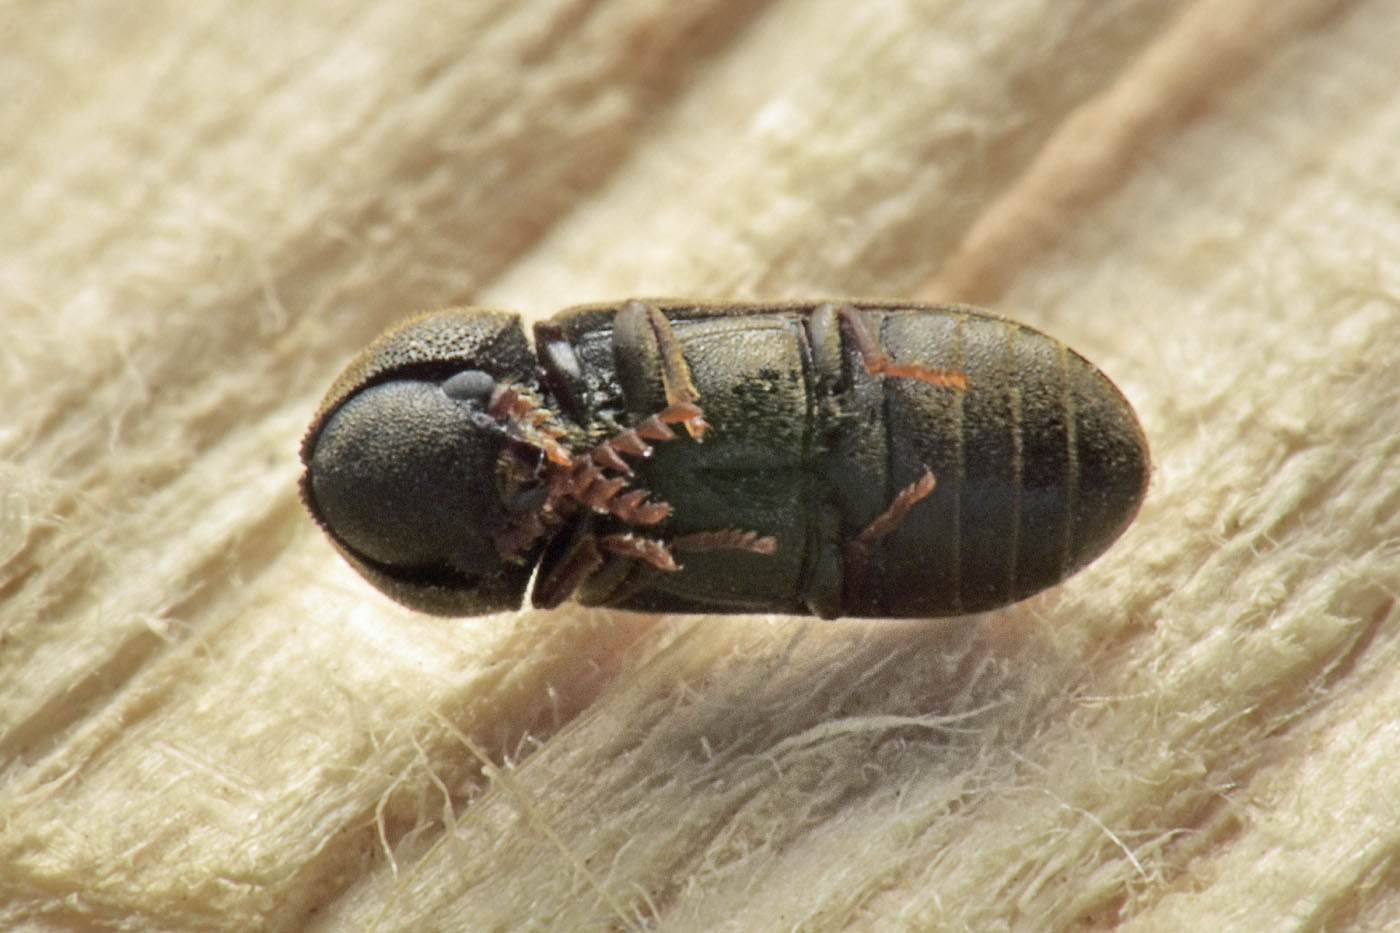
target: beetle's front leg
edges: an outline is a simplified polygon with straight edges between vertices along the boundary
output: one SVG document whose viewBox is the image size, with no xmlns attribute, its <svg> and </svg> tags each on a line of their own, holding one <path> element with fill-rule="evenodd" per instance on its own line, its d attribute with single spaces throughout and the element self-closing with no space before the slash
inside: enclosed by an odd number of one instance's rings
<svg viewBox="0 0 1400 933">
<path fill-rule="evenodd" d="M 629 524 L 657 524 L 671 513 L 670 506 L 664 502 L 647 501 L 648 493 L 645 489 L 635 489 L 625 492 L 627 481 L 623 476 L 607 476 L 604 470 L 609 469 L 626 475 L 632 472 L 622 455 L 644 458 L 650 456 L 653 448 L 646 442 L 675 439 L 675 433 L 654 415 L 599 444 L 590 451 L 572 458 L 566 471 L 560 474 L 553 484 L 553 500 L 567 498 L 587 506 L 600 513 L 611 514 Z"/>
<path fill-rule="evenodd" d="M 531 600 L 534 607 L 547 609 L 556 607 L 582 590 L 593 590 L 595 604 L 605 604 L 611 595 L 636 586 L 656 570 L 672 572 L 680 569 L 664 541 L 641 537 L 625 532 L 597 535 L 590 522 L 585 521 L 570 533 L 563 546 L 546 555 L 534 584 Z"/>
<path fill-rule="evenodd" d="M 567 465 L 570 461 L 568 451 L 558 440 L 564 436 L 563 430 L 550 423 L 553 414 L 524 390 L 507 382 L 496 385 L 489 398 L 487 414 L 499 421 L 507 423 L 510 436 L 542 451 L 549 460 L 557 465 Z"/>
<path fill-rule="evenodd" d="M 596 573 L 604 563 L 604 558 L 597 545 L 597 536 L 587 530 L 572 537 L 558 557 L 552 557 L 548 549 L 536 576 L 531 593 L 531 602 L 536 608 L 553 609 L 571 597 L 582 584 Z"/>
<path fill-rule="evenodd" d="M 636 587 L 656 571 L 674 572 L 680 569 L 673 552 L 719 549 L 745 550 L 761 554 L 773 554 L 778 546 L 775 538 L 737 530 L 695 533 L 681 536 L 669 542 L 624 532 L 598 535 L 586 526 L 572 538 L 558 557 L 543 564 L 532 593 L 532 604 L 539 608 L 554 608 L 589 584 L 594 591 L 593 603 L 603 604 Z"/>
<path fill-rule="evenodd" d="M 535 581 L 530 600 L 536 608 L 553 609 L 573 596 L 588 605 L 605 605 L 634 590 L 658 571 L 674 572 L 679 569 L 666 544 L 659 540 L 643 538 L 627 533 L 596 534 L 590 523 L 585 522 L 571 533 L 563 547 L 546 554 Z"/>
</svg>

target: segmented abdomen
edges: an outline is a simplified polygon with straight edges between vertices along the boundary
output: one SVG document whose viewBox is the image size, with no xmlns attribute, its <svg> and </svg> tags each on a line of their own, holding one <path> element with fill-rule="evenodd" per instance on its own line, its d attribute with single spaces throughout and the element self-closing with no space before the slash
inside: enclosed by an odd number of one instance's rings
<svg viewBox="0 0 1400 933">
<path fill-rule="evenodd" d="M 1010 603 L 1054 584 L 1098 555 L 1131 520 L 1143 495 L 1147 473 L 1146 444 L 1130 407 L 1106 376 L 1062 343 L 1012 321 L 960 309 L 932 311 L 867 312 L 885 350 L 893 359 L 966 372 L 971 384 L 965 391 L 950 391 L 907 379 L 882 379 L 882 401 L 888 473 L 886 498 L 930 468 L 938 481 L 935 491 L 882 540 L 871 568 L 846 585 L 847 611 L 897 615 L 942 615 L 976 611 Z"/>
</svg>

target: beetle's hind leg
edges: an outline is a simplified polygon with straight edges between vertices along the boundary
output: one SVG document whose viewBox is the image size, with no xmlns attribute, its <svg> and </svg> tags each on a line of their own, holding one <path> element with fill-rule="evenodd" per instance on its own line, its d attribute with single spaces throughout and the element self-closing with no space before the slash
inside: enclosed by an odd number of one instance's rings
<svg viewBox="0 0 1400 933">
<path fill-rule="evenodd" d="M 891 360 L 882 347 L 861 313 L 850 305 L 836 307 L 836 314 L 859 354 L 866 370 L 870 375 L 881 374 L 903 378 L 913 378 L 936 386 L 966 389 L 969 384 L 968 376 L 961 371 L 932 368 L 913 363 L 902 363 Z"/>
<path fill-rule="evenodd" d="M 935 484 L 934 473 L 926 469 L 922 476 L 902 489 L 894 498 L 886 509 L 872 520 L 856 535 L 846 540 L 843 548 L 842 591 L 845 595 L 840 600 L 840 605 L 849 608 L 852 604 L 849 597 L 855 594 L 867 596 L 880 590 L 877 566 L 873 561 L 875 547 L 878 542 L 895 530 L 911 509 L 933 491 Z"/>
<path fill-rule="evenodd" d="M 886 509 L 865 526 L 857 535 L 850 539 L 846 547 L 848 559 L 858 564 L 868 555 L 875 542 L 891 533 L 915 505 L 932 493 L 936 484 L 933 472 L 926 469 L 922 476 L 902 489 L 894 498 Z"/>
</svg>

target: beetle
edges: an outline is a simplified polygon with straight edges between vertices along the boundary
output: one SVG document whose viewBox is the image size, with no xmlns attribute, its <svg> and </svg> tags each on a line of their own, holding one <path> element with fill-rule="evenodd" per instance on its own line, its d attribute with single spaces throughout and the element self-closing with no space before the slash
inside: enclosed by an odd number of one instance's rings
<svg viewBox="0 0 1400 933">
<path fill-rule="evenodd" d="M 1016 602 L 1062 580 L 1104 551 L 1132 520 L 1145 494 L 1149 467 L 1147 441 L 1131 407 L 1107 376 L 1062 343 L 1025 325 L 971 307 L 874 300 L 723 303 L 635 300 L 575 307 L 535 324 L 533 349 L 517 313 L 456 307 L 420 315 L 382 334 L 334 381 L 303 443 L 301 493 L 309 511 L 348 561 L 377 588 L 411 608 L 443 615 L 478 615 L 532 604 L 546 609 L 566 601 L 648 612 L 812 614 L 823 617 L 933 617 L 978 612 Z"/>
</svg>

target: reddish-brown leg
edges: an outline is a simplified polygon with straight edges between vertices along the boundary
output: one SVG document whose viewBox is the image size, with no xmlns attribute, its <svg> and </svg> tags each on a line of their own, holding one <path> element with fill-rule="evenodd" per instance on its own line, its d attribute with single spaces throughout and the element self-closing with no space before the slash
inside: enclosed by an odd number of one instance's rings
<svg viewBox="0 0 1400 933">
<path fill-rule="evenodd" d="M 653 415 L 633 429 L 628 429 L 570 461 L 568 473 L 555 480 L 555 499 L 566 497 L 606 514 L 611 514 L 631 524 L 656 524 L 670 514 L 670 506 L 663 502 L 647 501 L 648 492 L 643 489 L 626 490 L 628 481 L 622 476 L 609 476 L 603 471 L 610 470 L 622 474 L 632 473 L 622 455 L 641 458 L 650 457 L 652 448 L 645 439 L 658 441 L 674 439 L 675 433 Z"/>
<path fill-rule="evenodd" d="M 867 592 L 870 587 L 869 578 L 874 569 L 871 563 L 873 549 L 876 542 L 893 531 L 913 506 L 931 493 L 935 485 L 934 474 L 927 470 L 922 476 L 899 492 L 888 507 L 855 536 L 847 541 L 844 550 L 845 591 L 849 593 Z"/>
<path fill-rule="evenodd" d="M 744 550 L 760 554 L 770 555 L 776 552 L 778 544 L 777 537 L 760 535 L 756 532 L 736 529 L 723 529 L 714 531 L 692 533 L 675 538 L 671 543 L 671 548 L 676 551 L 698 551 L 718 549 Z"/>
<path fill-rule="evenodd" d="M 600 550 L 619 555 L 633 558 L 665 571 L 675 571 L 679 569 L 667 545 L 658 540 L 638 537 L 627 533 L 606 535 L 598 538 L 597 543 Z"/>
<path fill-rule="evenodd" d="M 565 432 L 547 422 L 552 413 L 540 405 L 522 389 L 503 383 L 496 388 L 488 404 L 487 413 L 499 421 L 508 421 L 510 435 L 542 450 L 552 463 L 563 466 L 570 464 L 570 456 L 566 448 L 558 440 Z"/>
<path fill-rule="evenodd" d="M 876 541 L 892 532 L 913 507 L 932 492 L 936 484 L 934 474 L 927 469 L 922 476 L 899 492 L 888 507 L 851 540 L 852 545 L 862 549 L 867 549 Z"/>
<path fill-rule="evenodd" d="M 656 307 L 634 300 L 626 303 L 619 312 L 627 314 L 644 314 L 657 342 L 662 380 L 667 406 L 657 417 L 664 423 L 683 424 L 691 437 L 700 442 L 709 426 L 698 403 L 700 395 L 693 382 L 689 367 L 684 357 L 680 343 L 668 319 Z"/>
<path fill-rule="evenodd" d="M 673 551 L 698 551 L 716 549 L 735 549 L 770 555 L 776 551 L 777 539 L 770 536 L 760 536 L 756 532 L 725 529 L 711 532 L 699 532 L 678 537 L 668 544 L 658 540 L 640 537 L 627 533 L 602 536 L 597 539 L 597 545 L 600 550 L 636 559 L 664 571 L 675 571 L 680 569 L 674 558 Z"/>
<path fill-rule="evenodd" d="M 881 373 L 896 377 L 917 379 L 936 386 L 967 389 L 969 383 L 967 375 L 961 371 L 937 369 L 916 364 L 895 362 L 888 357 L 860 313 L 851 306 L 840 306 L 836 312 L 860 355 L 865 368 L 871 375 Z"/>
</svg>

